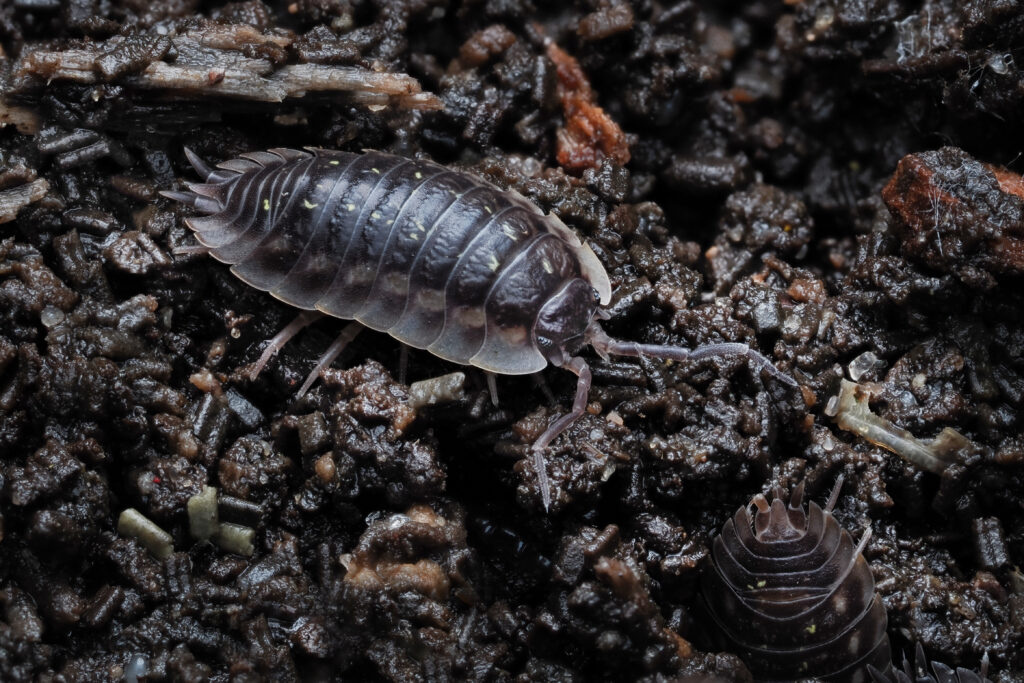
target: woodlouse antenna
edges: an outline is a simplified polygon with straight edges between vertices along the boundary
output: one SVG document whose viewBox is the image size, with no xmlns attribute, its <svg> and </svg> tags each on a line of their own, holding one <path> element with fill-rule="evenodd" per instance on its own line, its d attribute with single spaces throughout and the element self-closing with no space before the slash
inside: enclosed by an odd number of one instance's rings
<svg viewBox="0 0 1024 683">
<path fill-rule="evenodd" d="M 837 477 L 836 481 L 827 503 L 824 509 L 827 512 L 831 512 L 837 503 L 844 481 L 844 476 L 841 472 Z"/>
<path fill-rule="evenodd" d="M 767 357 L 742 343 L 718 343 L 701 346 L 694 349 L 679 346 L 647 344 L 615 339 L 608 336 L 595 319 L 586 328 L 583 337 L 600 357 L 607 359 L 611 355 L 634 357 L 649 357 L 682 362 L 734 356 L 743 358 L 749 362 L 759 371 L 767 371 L 769 375 L 795 391 L 799 392 L 799 385 L 794 378 L 775 367 Z M 569 370 L 578 376 L 577 389 L 571 411 L 555 420 L 533 444 L 533 458 L 545 511 L 550 507 L 551 495 L 544 461 L 540 454 L 553 440 L 584 414 L 591 383 L 591 372 L 586 362 L 580 357 L 565 358 L 559 363 L 557 356 L 548 356 L 552 363 Z"/>
<path fill-rule="evenodd" d="M 860 540 L 856 548 L 854 553 L 855 557 L 861 554 L 868 543 L 872 535 L 872 529 L 869 525 L 864 531 Z"/>
<path fill-rule="evenodd" d="M 768 358 L 759 352 L 742 343 L 726 342 L 703 345 L 693 349 L 679 346 L 647 344 L 610 338 L 599 325 L 593 322 L 587 330 L 586 337 L 597 353 L 603 357 L 611 355 L 638 357 L 644 356 L 677 361 L 701 361 L 709 358 L 739 356 L 749 361 L 760 371 L 765 370 L 775 379 L 795 390 L 799 390 L 799 385 L 794 378 L 775 367 Z"/>
</svg>

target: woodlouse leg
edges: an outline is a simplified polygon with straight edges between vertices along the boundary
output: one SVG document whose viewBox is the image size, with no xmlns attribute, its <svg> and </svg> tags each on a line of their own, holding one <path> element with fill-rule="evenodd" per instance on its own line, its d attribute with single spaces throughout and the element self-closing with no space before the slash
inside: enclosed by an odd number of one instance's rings
<svg viewBox="0 0 1024 683">
<path fill-rule="evenodd" d="M 830 496 L 824 509 L 827 512 L 831 512 L 836 504 L 844 482 L 844 476 L 841 472 L 837 477 L 837 478 Z"/>
<path fill-rule="evenodd" d="M 592 376 L 589 367 L 581 357 L 574 357 L 562 366 L 578 376 L 577 388 L 571 412 L 561 416 L 547 428 L 535 442 L 532 447 L 534 467 L 537 472 L 540 489 L 545 510 L 549 509 L 551 501 L 550 481 L 547 476 L 546 465 L 543 455 L 543 450 L 560 434 L 584 414 L 591 385 Z"/>
<path fill-rule="evenodd" d="M 549 405 L 554 405 L 558 403 L 558 399 L 554 395 L 544 377 L 543 373 L 537 373 L 531 376 L 535 387 L 543 393 L 546 400 Z"/>
<path fill-rule="evenodd" d="M 188 245 L 175 247 L 172 251 L 173 254 L 178 255 L 184 255 L 196 253 L 206 254 L 212 248 L 204 245 L 198 244 L 196 245 Z"/>
<path fill-rule="evenodd" d="M 290 323 L 273 337 L 250 372 L 250 380 L 255 380 L 259 374 L 273 356 L 291 340 L 298 332 L 311 323 L 324 315 L 318 311 L 303 311 Z"/>
<path fill-rule="evenodd" d="M 330 365 L 344 349 L 364 328 L 359 322 L 351 322 L 342 331 L 338 337 L 321 357 L 300 388 L 296 396 L 298 398 L 304 395 L 320 375 L 321 371 Z"/>
<path fill-rule="evenodd" d="M 399 383 L 403 385 L 407 383 L 407 370 L 409 355 L 408 347 L 403 344 L 400 348 L 399 365 L 398 379 Z"/>
<path fill-rule="evenodd" d="M 495 408 L 499 406 L 496 377 L 494 373 L 489 371 L 484 371 L 492 404 Z"/>
<path fill-rule="evenodd" d="M 860 555 L 866 547 L 872 535 L 872 529 L 869 525 L 865 530 L 854 552 L 854 558 Z"/>
</svg>

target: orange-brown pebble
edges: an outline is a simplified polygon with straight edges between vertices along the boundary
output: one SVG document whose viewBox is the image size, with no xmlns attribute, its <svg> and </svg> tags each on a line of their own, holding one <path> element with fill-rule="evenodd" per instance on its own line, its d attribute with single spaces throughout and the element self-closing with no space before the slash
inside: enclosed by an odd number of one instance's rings
<svg viewBox="0 0 1024 683">
<path fill-rule="evenodd" d="M 798 278 L 794 279 L 787 290 L 787 294 L 795 300 L 802 303 L 804 302 L 823 303 L 827 297 L 827 293 L 824 284 L 821 280 L 815 279 Z"/>
<path fill-rule="evenodd" d="M 220 394 L 221 390 L 221 384 L 209 369 L 203 368 L 198 371 L 189 377 L 189 381 L 198 389 L 206 393 Z"/>
<path fill-rule="evenodd" d="M 976 573 L 972 583 L 974 587 L 983 590 L 993 597 L 998 603 L 1005 603 L 1009 597 L 1006 590 L 995 575 L 987 571 L 981 570 Z"/>
<path fill-rule="evenodd" d="M 609 7 L 605 7 L 587 15 L 580 20 L 576 33 L 584 40 L 591 41 L 603 39 L 622 32 L 630 30 L 634 24 L 634 14 L 629 4 L 623 2 Z"/>
<path fill-rule="evenodd" d="M 547 55 L 556 66 L 559 84 L 558 89 L 567 126 L 558 130 L 557 147 L 557 157 L 560 165 L 567 170 L 578 171 L 598 166 L 604 157 L 619 165 L 625 165 L 630 159 L 629 147 L 624 132 L 595 102 L 595 97 L 590 85 L 577 60 L 551 42 L 547 47 Z"/>
<path fill-rule="evenodd" d="M 516 42 L 516 36 L 503 25 L 499 24 L 493 24 L 475 33 L 460 47 L 459 56 L 459 61 L 463 66 L 472 67 L 482 65 L 494 56 L 499 55 Z"/>
<path fill-rule="evenodd" d="M 318 477 L 325 483 L 329 483 L 335 478 L 336 470 L 333 454 L 329 452 L 318 458 L 314 466 L 314 469 Z"/>
<path fill-rule="evenodd" d="M 446 520 L 436 512 L 429 505 L 418 504 L 410 507 L 406 512 L 406 516 L 410 518 L 412 521 L 437 527 L 441 527 L 446 525 Z"/>
<path fill-rule="evenodd" d="M 1012 194 L 1024 199 L 1024 178 L 1018 174 L 1011 171 L 1003 167 L 990 164 L 985 164 L 992 172 L 995 176 L 999 186 L 1000 190 L 1008 194 Z"/>
<path fill-rule="evenodd" d="M 666 628 L 665 632 L 671 639 L 675 641 L 677 654 L 681 659 L 689 659 L 693 657 L 694 653 L 692 645 L 684 638 L 670 628 Z"/>
<path fill-rule="evenodd" d="M 949 211 L 961 201 L 934 182 L 934 172 L 919 155 L 907 155 L 901 159 L 893 176 L 883 189 L 881 194 L 889 209 L 900 216 L 902 220 L 914 229 L 921 230 L 937 210 Z"/>
</svg>

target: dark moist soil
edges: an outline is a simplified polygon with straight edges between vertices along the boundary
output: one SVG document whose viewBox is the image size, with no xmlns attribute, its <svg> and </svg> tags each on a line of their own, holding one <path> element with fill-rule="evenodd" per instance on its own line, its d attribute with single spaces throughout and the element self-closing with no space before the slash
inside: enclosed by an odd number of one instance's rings
<svg viewBox="0 0 1024 683">
<path fill-rule="evenodd" d="M 840 473 L 846 482 L 835 514 L 856 537 L 871 526 L 867 550 L 897 656 L 919 642 L 937 660 L 974 669 L 987 652 L 993 681 L 1024 681 L 1024 360 L 1024 187 L 1020 154 L 1024 147 L 1024 5 L 993 1 L 798 0 L 534 4 L 525 0 L 299 0 L 289 3 L 112 0 L 5 0 L 0 15 L 0 322 L 0 680 L 697 680 L 750 681 L 752 673 L 714 637 L 698 593 L 700 567 L 721 524 L 756 493 L 806 482 L 808 497 L 822 503 Z M 804 397 L 792 397 L 735 361 L 682 364 L 587 357 L 595 372 L 588 413 L 546 453 L 555 501 L 545 513 L 527 446 L 571 401 L 574 377 L 553 367 L 537 377 L 498 377 L 499 407 L 492 406 L 483 374 L 466 368 L 465 397 L 414 409 L 401 376 L 400 344 L 381 334 L 361 335 L 309 395 L 296 401 L 295 389 L 344 323 L 323 319 L 290 343 L 254 382 L 246 370 L 296 311 L 235 279 L 226 267 L 201 254 L 174 254 L 193 242 L 182 221 L 190 212 L 156 194 L 196 178 L 183 156 L 185 145 L 213 163 L 256 149 L 308 146 L 424 155 L 520 192 L 585 236 L 616 287 L 606 330 L 622 339 L 693 346 L 722 340 L 752 344 L 803 385 Z M 208 485 L 218 488 L 220 521 L 254 529 L 253 549 L 191 538 L 186 503 Z M 831 418 L 844 377 L 874 414 L 877 431 L 845 432 Z M 875 444 L 894 424 L 935 456 L 926 470 Z M 406 375 L 409 384 L 459 370 L 425 352 L 411 352 Z M 129 507 L 171 536 L 146 544 L 117 527 Z M 929 443 L 947 427 L 960 435 L 952 452 Z"/>
</svg>

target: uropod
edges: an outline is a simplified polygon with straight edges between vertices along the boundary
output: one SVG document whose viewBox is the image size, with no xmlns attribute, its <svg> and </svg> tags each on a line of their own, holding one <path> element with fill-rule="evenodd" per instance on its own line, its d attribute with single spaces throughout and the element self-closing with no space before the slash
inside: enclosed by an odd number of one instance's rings
<svg viewBox="0 0 1024 683">
<path fill-rule="evenodd" d="M 188 184 L 190 192 L 162 192 L 164 196 L 191 205 L 201 216 L 185 220 L 206 253 L 227 264 L 241 280 L 304 312 L 274 338 L 253 369 L 253 377 L 293 335 L 320 315 L 348 319 L 447 360 L 499 374 L 514 375 L 540 372 L 549 362 L 579 376 L 572 410 L 553 421 L 532 446 L 544 506 L 550 505 L 550 489 L 541 453 L 553 440 L 583 414 L 591 382 L 591 370 L 578 352 L 588 343 L 598 355 L 645 356 L 681 361 L 738 355 L 794 390 L 799 385 L 755 350 L 741 343 L 716 343 L 692 349 L 611 339 L 598 324 L 611 297 L 610 279 L 594 252 L 553 214 L 545 214 L 522 195 L 432 162 L 372 151 L 361 154 L 320 149 L 298 150 L 279 148 L 245 154 L 211 168 L 189 149 L 185 154 L 205 182 Z M 358 330 L 352 323 L 319 361 L 299 393 L 303 393 Z"/>
</svg>

